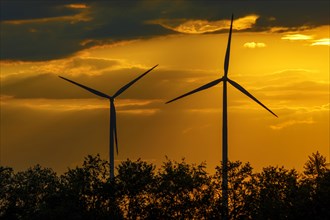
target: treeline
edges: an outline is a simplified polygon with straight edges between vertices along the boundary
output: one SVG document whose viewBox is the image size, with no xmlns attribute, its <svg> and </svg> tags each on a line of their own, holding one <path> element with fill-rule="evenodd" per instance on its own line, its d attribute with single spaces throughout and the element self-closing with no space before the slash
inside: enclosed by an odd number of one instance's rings
<svg viewBox="0 0 330 220">
<path fill-rule="evenodd" d="M 15 173 L 11 167 L 0 167 L 0 219 L 7 219 L 133 219 L 221 219 L 222 204 L 221 199 L 221 166 L 216 168 L 214 175 L 208 174 L 204 163 L 198 165 L 185 163 L 185 160 L 177 162 L 167 159 L 157 171 L 154 165 L 140 160 L 135 161 L 127 160 L 118 165 L 116 178 L 110 182 L 108 162 L 103 160 L 98 156 L 86 156 L 82 166 L 71 169 L 59 176 L 51 169 L 37 165 L 24 171 Z M 321 219 L 330 219 L 330 171 L 326 167 L 325 158 L 317 152 L 311 155 L 305 165 L 303 173 L 299 173 L 293 169 L 289 170 L 282 167 L 267 166 L 260 172 L 254 172 L 250 164 L 238 161 L 229 163 L 228 174 L 229 178 L 229 211 L 230 219 Z"/>
</svg>

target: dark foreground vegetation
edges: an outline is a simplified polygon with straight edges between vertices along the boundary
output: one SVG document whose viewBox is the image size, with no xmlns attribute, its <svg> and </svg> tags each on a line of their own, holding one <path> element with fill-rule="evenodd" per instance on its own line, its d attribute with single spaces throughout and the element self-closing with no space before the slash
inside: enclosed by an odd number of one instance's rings
<svg viewBox="0 0 330 220">
<path fill-rule="evenodd" d="M 25 171 L 15 173 L 11 167 L 0 167 L 0 219 L 163 219 L 221 219 L 221 167 L 217 167 L 214 175 L 207 174 L 203 163 L 198 165 L 188 164 L 184 161 L 176 162 L 167 159 L 159 170 L 156 170 L 154 165 L 140 160 L 135 161 L 127 160 L 118 165 L 118 173 L 113 181 L 109 181 L 108 161 L 101 160 L 98 155 L 86 157 L 81 167 L 74 168 L 59 176 L 51 169 L 37 165 Z M 330 219 L 330 171 L 326 167 L 325 158 L 317 152 L 311 155 L 305 165 L 303 173 L 299 173 L 295 170 L 289 170 L 282 167 L 266 167 L 259 173 L 254 173 L 250 164 L 237 161 L 229 163 L 229 199 L 230 219 L 326 219 Z"/>
</svg>

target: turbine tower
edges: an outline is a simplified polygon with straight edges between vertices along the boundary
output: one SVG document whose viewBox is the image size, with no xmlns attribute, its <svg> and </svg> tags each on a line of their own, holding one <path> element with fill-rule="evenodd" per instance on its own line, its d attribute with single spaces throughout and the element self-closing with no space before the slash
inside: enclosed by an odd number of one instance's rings
<svg viewBox="0 0 330 220">
<path fill-rule="evenodd" d="M 228 73 L 230 53 L 231 38 L 232 32 L 233 18 L 232 14 L 230 28 L 227 46 L 224 63 L 224 73 L 222 77 L 204 85 L 198 88 L 176 98 L 166 102 L 166 104 L 174 101 L 203 90 L 207 89 L 216 85 L 223 81 L 223 108 L 222 139 L 222 179 L 223 177 L 222 186 L 222 192 L 223 198 L 222 202 L 224 219 L 228 219 L 228 160 L 228 131 L 227 122 L 228 124 L 227 117 L 227 82 L 240 91 L 256 102 L 272 114 L 277 117 L 279 117 L 269 109 L 251 94 L 249 92 L 236 82 L 228 78 Z"/>
<path fill-rule="evenodd" d="M 61 76 L 58 76 L 61 78 L 86 90 L 100 97 L 108 99 L 110 102 L 110 120 L 109 141 L 109 149 L 110 179 L 112 180 L 114 177 L 114 141 L 116 144 L 116 151 L 118 156 L 118 143 L 117 136 L 116 115 L 116 111 L 114 102 L 116 97 L 117 97 L 137 81 L 140 79 L 153 69 L 158 66 L 158 64 L 153 67 L 141 75 L 122 87 L 117 91 L 114 95 L 110 96 L 106 94 L 78 83 L 68 79 Z"/>
</svg>

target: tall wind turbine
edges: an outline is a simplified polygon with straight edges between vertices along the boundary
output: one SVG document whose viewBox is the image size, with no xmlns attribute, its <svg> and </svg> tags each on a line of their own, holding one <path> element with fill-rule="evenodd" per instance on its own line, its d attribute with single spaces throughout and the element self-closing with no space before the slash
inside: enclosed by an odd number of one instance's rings
<svg viewBox="0 0 330 220">
<path fill-rule="evenodd" d="M 118 156 L 118 145 L 117 136 L 116 115 L 116 111 L 114 103 L 116 97 L 118 96 L 140 79 L 153 69 L 158 66 L 158 64 L 153 67 L 141 75 L 122 87 L 117 91 L 114 95 L 110 96 L 106 94 L 78 83 L 68 79 L 61 76 L 58 76 L 61 78 L 82 88 L 100 97 L 108 99 L 110 102 L 110 118 L 109 149 L 110 173 L 110 179 L 112 180 L 114 177 L 114 141 L 116 144 L 116 151 Z"/>
<path fill-rule="evenodd" d="M 223 112 L 222 135 L 222 161 L 223 165 L 222 170 L 222 176 L 223 180 L 222 184 L 222 188 L 224 215 L 225 219 L 229 218 L 228 217 L 228 144 L 227 111 L 227 82 L 240 91 L 256 102 L 272 114 L 277 117 L 278 116 L 274 113 L 263 104 L 245 89 L 240 85 L 236 82 L 228 78 L 228 73 L 230 52 L 230 48 L 232 31 L 233 20 L 233 16 L 232 14 L 230 28 L 227 46 L 224 63 L 224 75 L 220 78 L 206 84 L 198 88 L 176 98 L 166 102 L 166 104 L 174 101 L 203 90 L 207 89 L 216 85 L 223 81 Z"/>
</svg>

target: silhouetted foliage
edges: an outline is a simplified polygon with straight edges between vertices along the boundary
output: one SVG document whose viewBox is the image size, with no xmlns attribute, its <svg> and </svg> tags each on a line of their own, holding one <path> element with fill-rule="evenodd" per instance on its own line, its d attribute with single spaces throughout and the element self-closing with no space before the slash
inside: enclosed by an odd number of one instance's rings
<svg viewBox="0 0 330 220">
<path fill-rule="evenodd" d="M 130 160 L 126 160 L 118 166 L 118 174 L 116 177 L 116 181 L 119 192 L 120 206 L 123 211 L 125 219 L 133 219 L 146 218 L 148 215 L 148 211 L 150 208 L 150 204 L 152 204 L 152 194 L 151 192 L 155 185 L 155 181 L 154 166 L 145 162 L 138 160 L 134 162 Z"/>
<path fill-rule="evenodd" d="M 50 169 L 37 165 L 24 171 L 15 173 L 11 167 L 0 167 L 0 219 L 135 219 L 221 219 L 222 203 L 222 166 L 216 167 L 215 175 L 211 175 L 206 172 L 206 164 L 189 164 L 184 160 L 177 162 L 167 159 L 157 171 L 154 165 L 141 160 L 133 161 L 128 159 L 120 163 L 117 168 L 117 175 L 110 182 L 108 161 L 102 160 L 99 155 L 86 157 L 81 167 L 70 169 L 60 177 Z M 260 172 L 254 173 L 250 164 L 237 161 L 228 163 L 228 173 L 229 219 L 330 219 L 330 172 L 325 165 L 325 158 L 317 152 L 310 155 L 304 167 L 304 172 L 300 174 L 294 169 L 288 170 L 283 167 L 266 167 Z"/>
<path fill-rule="evenodd" d="M 108 163 L 105 161 L 100 159 L 99 155 L 93 157 L 89 155 L 85 159 L 83 163 L 82 167 L 77 167 L 74 169 L 69 169 L 65 174 L 61 176 L 61 195 L 60 199 L 59 204 L 65 204 L 64 208 L 65 208 L 69 211 L 64 216 L 70 216 L 70 219 L 99 219 L 108 215 L 108 213 L 103 211 L 104 207 L 107 203 L 107 199 L 104 195 L 104 187 L 106 187 L 107 180 L 109 179 L 109 174 Z"/>
<path fill-rule="evenodd" d="M 10 198 L 12 194 L 12 190 L 11 190 L 13 182 L 13 175 L 14 177 L 13 169 L 8 167 L 0 167 L 0 216 L 2 216 L 2 217 L 6 215 L 8 216 L 10 204 Z"/>
<path fill-rule="evenodd" d="M 210 193 L 209 187 L 211 182 L 205 170 L 205 164 L 203 163 L 199 165 L 189 165 L 183 160 L 180 162 L 173 162 L 167 159 L 167 160 L 163 165 L 157 176 L 157 185 L 155 190 L 156 204 L 159 214 L 158 218 L 165 219 L 171 218 L 180 219 L 191 219 L 194 217 L 206 215 L 209 211 L 211 205 L 209 197 Z"/>
<path fill-rule="evenodd" d="M 313 178 L 324 175 L 326 170 L 327 170 L 326 165 L 326 158 L 323 156 L 317 151 L 316 153 L 312 153 L 312 155 L 307 157 L 310 159 L 305 163 L 304 169 L 305 169 L 304 173 L 305 175 L 310 177 Z"/>
<path fill-rule="evenodd" d="M 59 179 L 51 169 L 43 168 L 39 165 L 37 165 L 25 171 L 13 174 L 11 169 L 5 168 L 1 168 L 1 188 L 4 189 L 4 195 L 5 201 L 1 200 L 4 205 L 1 214 L 4 219 L 43 219 L 42 216 L 48 211 L 49 203 L 52 197 L 56 195 L 59 191 L 60 184 Z"/>
<path fill-rule="evenodd" d="M 317 152 L 308 157 L 308 160 L 305 164 L 304 169 L 305 169 L 302 176 L 302 180 L 300 182 L 300 201 L 298 209 L 300 216 L 306 217 L 310 219 L 329 219 L 330 213 L 329 206 L 330 208 L 330 171 L 326 167 L 326 158 Z"/>
<path fill-rule="evenodd" d="M 252 185 L 254 176 L 252 172 L 252 168 L 249 163 L 242 164 L 239 160 L 235 162 L 229 162 L 228 167 L 228 183 L 229 217 L 232 219 L 245 219 L 249 216 L 250 206 L 251 204 L 249 203 L 250 195 L 254 193 L 254 185 Z M 214 202 L 212 212 L 213 210 L 212 218 L 218 219 L 221 218 L 221 213 L 222 205 L 221 201 L 222 195 L 222 167 L 217 166 L 215 175 L 213 177 L 213 183 L 216 196 Z"/>
<path fill-rule="evenodd" d="M 292 213 L 298 186 L 297 179 L 298 181 L 298 173 L 294 170 L 287 170 L 282 167 L 268 167 L 263 169 L 261 173 L 256 174 L 254 181 L 256 188 L 254 196 L 254 209 L 251 213 L 253 219 L 291 219 L 290 216 Z"/>
</svg>

